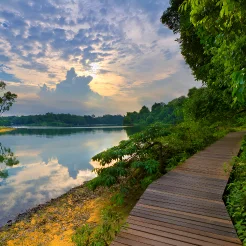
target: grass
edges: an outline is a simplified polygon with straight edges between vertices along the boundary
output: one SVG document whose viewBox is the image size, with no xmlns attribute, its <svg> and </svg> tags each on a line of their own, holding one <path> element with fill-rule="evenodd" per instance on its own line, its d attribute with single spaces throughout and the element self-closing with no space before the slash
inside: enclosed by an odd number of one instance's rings
<svg viewBox="0 0 246 246">
<path fill-rule="evenodd" d="M 233 169 L 230 176 L 230 181 L 227 187 L 226 191 L 225 202 L 229 213 L 231 217 L 239 237 L 245 246 L 246 246 L 246 136 L 242 142 L 240 155 L 234 158 L 233 165 Z"/>
<path fill-rule="evenodd" d="M 0 133 L 3 133 L 15 130 L 15 128 L 5 127 L 0 127 Z"/>
</svg>

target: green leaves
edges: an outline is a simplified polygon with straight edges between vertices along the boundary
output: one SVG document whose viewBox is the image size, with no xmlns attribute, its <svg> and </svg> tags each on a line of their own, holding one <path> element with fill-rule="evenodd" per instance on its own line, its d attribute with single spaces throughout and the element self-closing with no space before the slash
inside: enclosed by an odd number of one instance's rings
<svg viewBox="0 0 246 246">
<path fill-rule="evenodd" d="M 17 95 L 12 93 L 8 91 L 9 92 L 5 92 L 0 98 L 0 116 L 3 112 L 8 111 L 15 101 L 15 100 L 17 97 Z M 4 91 L 6 87 L 6 84 L 2 81 L 0 81 L 0 91 Z"/>
<path fill-rule="evenodd" d="M 77 230 L 75 235 L 73 235 L 72 239 L 74 243 L 78 246 L 109 246 L 112 240 L 115 236 L 119 232 L 121 227 L 126 227 L 126 224 L 121 225 L 122 217 L 122 215 L 117 212 L 111 207 L 106 207 L 108 208 L 103 209 L 101 213 L 101 223 L 96 227 L 86 224 Z"/>
<path fill-rule="evenodd" d="M 171 7 L 163 14 L 162 21 L 171 29 L 173 30 L 172 20 L 178 28 L 180 35 L 179 42 L 181 46 L 181 52 L 187 62 L 190 66 L 197 80 L 201 80 L 209 87 L 221 91 L 230 90 L 234 105 L 238 104 L 241 105 L 245 102 L 246 93 L 245 92 L 245 76 L 242 71 L 246 66 L 246 19 L 242 17 L 246 15 L 246 2 L 242 0 L 188 0 L 179 2 L 179 8 L 178 9 L 176 1 L 171 1 Z M 180 18 L 172 19 L 172 16 L 177 16 Z"/>
<path fill-rule="evenodd" d="M 234 102 L 235 104 L 238 100 L 240 103 L 244 103 L 245 102 L 245 98 L 244 95 L 245 93 L 246 77 L 245 71 L 244 67 L 241 71 L 235 72 L 232 74 L 233 86 L 232 96 L 234 97 Z"/>
<path fill-rule="evenodd" d="M 163 103 L 155 103 L 152 107 L 151 113 L 149 110 L 146 106 L 143 106 L 139 113 L 135 111 L 133 112 L 127 112 L 127 114 L 124 118 L 124 125 L 150 125 L 154 123 L 155 122 L 161 122 L 164 124 L 170 125 L 172 124 L 176 124 L 182 121 L 183 119 L 182 111 L 180 111 L 186 99 L 186 97 L 182 96 L 180 97 L 175 99 L 171 101 L 167 104 Z"/>
<path fill-rule="evenodd" d="M 131 167 L 136 168 L 136 169 L 139 168 L 143 170 L 148 174 L 150 175 L 154 174 L 158 172 L 159 165 L 160 165 L 158 161 L 151 159 L 150 160 L 144 161 L 136 161 L 131 164 Z"/>
<path fill-rule="evenodd" d="M 246 148 L 245 150 L 246 142 L 246 138 L 245 138 L 242 144 L 242 148 L 241 149 L 242 151 L 239 157 L 235 158 L 234 163 L 234 167 L 233 171 L 231 175 L 231 181 L 227 187 L 226 205 L 230 215 L 232 218 L 236 229 L 240 239 L 241 239 L 244 244 L 246 243 Z"/>
<path fill-rule="evenodd" d="M 4 164 L 3 169 L 0 169 L 0 178 L 7 178 L 8 176 L 8 171 L 4 169 L 7 167 L 10 167 L 19 164 L 19 160 L 15 157 L 13 152 L 8 148 L 3 147 L 1 143 L 0 144 L 0 164 Z"/>
</svg>

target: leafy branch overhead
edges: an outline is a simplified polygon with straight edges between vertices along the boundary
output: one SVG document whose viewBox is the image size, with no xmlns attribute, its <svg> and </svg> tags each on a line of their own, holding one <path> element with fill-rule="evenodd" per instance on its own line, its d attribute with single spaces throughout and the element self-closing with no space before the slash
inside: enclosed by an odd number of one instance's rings
<svg viewBox="0 0 246 246">
<path fill-rule="evenodd" d="M 246 76 L 245 72 L 246 66 L 246 22 L 245 18 L 246 14 L 246 2 L 243 0 L 170 0 L 170 7 L 164 12 L 161 19 L 162 23 L 168 26 L 175 33 L 180 33 L 180 37 L 178 40 L 181 46 L 181 51 L 186 61 L 190 66 L 197 80 L 201 80 L 208 86 L 217 90 L 228 91 L 231 95 L 235 104 L 244 104 L 246 92 L 245 88 L 246 84 Z"/>
<path fill-rule="evenodd" d="M 129 140 L 120 141 L 119 145 L 102 152 L 93 157 L 93 161 L 98 161 L 103 168 L 98 168 L 94 170 L 98 175 L 98 177 L 89 182 L 89 186 L 94 189 L 101 185 L 109 187 L 113 185 L 126 182 L 133 183 L 137 180 L 142 180 L 151 175 L 157 175 L 161 172 L 163 162 L 164 146 L 159 139 L 162 137 L 168 135 L 169 131 L 160 123 L 155 123 L 141 132 L 130 136 Z"/>
</svg>

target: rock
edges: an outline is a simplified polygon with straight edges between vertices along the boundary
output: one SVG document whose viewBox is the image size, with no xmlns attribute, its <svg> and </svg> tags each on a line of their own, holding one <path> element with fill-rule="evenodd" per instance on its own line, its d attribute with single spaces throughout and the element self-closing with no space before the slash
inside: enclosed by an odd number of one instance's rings
<svg viewBox="0 0 246 246">
<path fill-rule="evenodd" d="M 7 226 L 12 226 L 12 220 L 8 220 L 10 221 L 7 221 Z"/>
</svg>

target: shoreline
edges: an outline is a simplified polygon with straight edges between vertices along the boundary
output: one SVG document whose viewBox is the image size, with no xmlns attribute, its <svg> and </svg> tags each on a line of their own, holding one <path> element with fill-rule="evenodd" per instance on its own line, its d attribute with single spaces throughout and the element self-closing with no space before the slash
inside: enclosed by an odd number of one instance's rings
<svg viewBox="0 0 246 246">
<path fill-rule="evenodd" d="M 24 212 L 23 213 L 19 213 L 14 219 L 10 220 L 4 225 L 0 226 L 0 232 L 4 230 L 7 227 L 11 226 L 16 223 L 20 222 L 22 219 L 26 219 L 30 217 L 33 214 L 38 212 L 39 210 L 44 209 L 49 206 L 61 199 L 68 195 L 72 193 L 77 189 L 87 188 L 85 186 L 88 181 L 86 182 L 85 182 L 81 185 L 72 188 L 65 193 L 55 198 L 53 198 L 44 203 L 39 204 L 34 207 L 28 209 Z"/>
<path fill-rule="evenodd" d="M 38 246 L 72 246 L 76 245 L 72 241 L 72 235 L 76 233 L 76 230 L 85 224 L 96 225 L 101 222 L 101 210 L 110 205 L 111 205 L 111 198 L 114 194 L 114 191 L 104 187 L 100 187 L 95 192 L 86 187 L 86 182 L 83 184 L 73 188 L 62 195 L 43 204 L 40 204 L 16 216 L 15 220 L 12 221 L 0 228 L 0 246 L 14 246 L 19 245 Z M 142 191 L 136 191 L 128 200 L 125 206 L 114 207 L 115 209 L 122 213 L 124 219 L 125 219 L 138 200 L 142 193 Z"/>
<path fill-rule="evenodd" d="M 62 195 L 43 204 L 40 204 L 16 216 L 16 218 L 5 225 L 0 227 L 0 245 L 6 245 L 10 246 L 15 245 L 37 245 L 61 245 L 67 246 L 74 245 L 71 238 L 72 234 L 75 233 L 76 229 L 85 223 L 97 223 L 99 219 L 98 212 L 104 205 L 108 192 L 103 189 L 99 189 L 94 192 L 88 189 L 85 183 L 73 188 Z"/>
</svg>

